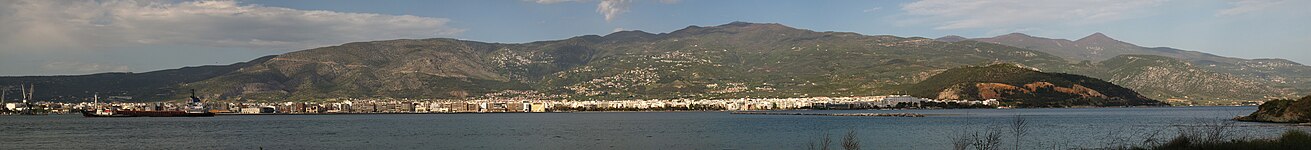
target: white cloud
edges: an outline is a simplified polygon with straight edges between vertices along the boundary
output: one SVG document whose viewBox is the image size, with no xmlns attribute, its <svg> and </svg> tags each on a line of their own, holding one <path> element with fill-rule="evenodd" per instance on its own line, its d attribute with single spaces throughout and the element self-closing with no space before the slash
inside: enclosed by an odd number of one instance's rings
<svg viewBox="0 0 1311 150">
<path fill-rule="evenodd" d="M 245 5 L 232 1 L 204 1 L 184 2 L 162 1 L 69 1 L 17 0 L 0 2 L 0 27 L 0 50 L 16 51 L 71 50 L 92 50 L 113 47 L 128 47 L 146 45 L 178 45 L 220 47 L 240 47 L 256 49 L 294 50 L 359 41 L 407 38 L 427 38 L 457 35 L 465 30 L 447 26 L 449 19 L 401 15 L 390 15 L 295 9 L 254 5 Z"/>
<path fill-rule="evenodd" d="M 1278 6 L 1283 3 L 1287 2 L 1287 0 L 1237 0 L 1230 3 L 1235 5 L 1231 8 L 1221 10 L 1216 14 L 1221 16 L 1230 15 L 1235 15 L 1247 13 L 1257 11 L 1263 10 Z M 1307 9 L 1305 8 L 1297 8 L 1300 9 Z"/>
<path fill-rule="evenodd" d="M 996 28 L 1040 24 L 1064 23 L 1071 24 L 1079 24 L 1098 23 L 1117 20 L 1131 17 L 1141 10 L 1159 5 L 1163 0 L 1061 0 L 1057 1 L 1049 0 L 998 0 L 976 1 L 940 0 L 920 0 L 902 6 L 902 9 L 915 18 L 907 22 L 925 22 L 937 25 L 936 29 Z"/>
<path fill-rule="evenodd" d="M 621 14 L 628 12 L 630 7 L 635 1 L 633 0 L 599 0 L 599 3 L 597 5 L 597 12 L 601 14 L 607 22 L 611 21 L 616 18 Z M 593 2 L 598 2 L 598 0 L 524 0 L 534 2 L 540 4 L 553 4 L 567 2 L 584 2 L 588 3 Z M 658 3 L 667 4 L 676 4 L 681 2 L 681 0 L 657 0 Z"/>
<path fill-rule="evenodd" d="M 606 21 L 611 21 L 620 14 L 627 12 L 629 7 L 633 0 L 602 0 L 599 4 L 598 2 L 597 11 L 602 14 L 603 14 Z"/>
<path fill-rule="evenodd" d="M 130 70 L 129 66 L 121 65 L 109 65 L 96 63 L 74 62 L 57 61 L 53 62 L 48 62 L 41 66 L 42 69 L 49 71 L 69 72 L 70 71 L 89 73 L 98 72 L 126 72 Z"/>
<path fill-rule="evenodd" d="M 871 8 L 867 9 L 861 11 L 863 12 L 867 12 L 865 13 L 877 11 L 882 9 L 882 7 L 873 7 L 875 8 Z"/>
<path fill-rule="evenodd" d="M 617 28 L 615 28 L 611 31 L 613 32 L 611 33 L 616 32 L 624 31 L 625 29 L 621 27 Z"/>
<path fill-rule="evenodd" d="M 536 3 L 543 4 L 550 4 L 566 2 L 577 2 L 586 1 L 584 0 L 525 0 L 528 1 L 532 1 Z"/>
</svg>

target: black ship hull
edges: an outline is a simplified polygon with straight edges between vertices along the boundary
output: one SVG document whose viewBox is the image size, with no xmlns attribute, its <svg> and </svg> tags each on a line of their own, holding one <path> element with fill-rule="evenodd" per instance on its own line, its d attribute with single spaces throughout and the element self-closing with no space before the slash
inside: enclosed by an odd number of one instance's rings
<svg viewBox="0 0 1311 150">
<path fill-rule="evenodd" d="M 83 111 L 82 113 L 84 117 L 211 117 L 215 116 L 215 113 L 206 112 L 204 113 L 190 113 L 182 111 L 115 111 L 111 114 L 97 114 L 92 111 Z"/>
</svg>

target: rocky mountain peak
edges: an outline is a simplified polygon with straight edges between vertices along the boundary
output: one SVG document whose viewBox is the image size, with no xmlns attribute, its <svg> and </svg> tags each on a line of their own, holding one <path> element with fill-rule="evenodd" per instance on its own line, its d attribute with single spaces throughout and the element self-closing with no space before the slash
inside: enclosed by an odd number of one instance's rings
<svg viewBox="0 0 1311 150">
<path fill-rule="evenodd" d="M 616 36 L 638 35 L 654 35 L 654 34 L 647 32 L 639 30 L 628 30 L 624 31 L 620 31 L 611 33 L 612 34 L 605 35 L 605 37 Z"/>
<path fill-rule="evenodd" d="M 1098 32 L 1082 38 L 1075 41 L 1076 43 L 1088 45 L 1114 44 L 1121 45 L 1119 44 L 1128 45 L 1133 45 L 1131 44 L 1114 39 L 1102 33 Z"/>
<path fill-rule="evenodd" d="M 1002 42 L 1014 42 L 1031 41 L 1050 40 L 1046 38 L 1038 37 L 1029 35 L 1022 33 L 1012 33 L 988 38 L 980 38 L 975 40 L 987 42 L 995 42 L 993 43 Z"/>
<path fill-rule="evenodd" d="M 998 38 L 1034 38 L 1036 37 L 1022 33 L 1018 33 L 1018 32 L 1016 33 L 1012 33 L 999 36 L 995 37 Z"/>
<path fill-rule="evenodd" d="M 968 38 L 963 37 L 955 35 L 950 35 L 934 39 L 938 41 L 949 42 L 954 42 L 968 40 Z"/>
<path fill-rule="evenodd" d="M 754 23 L 748 22 L 736 21 L 731 23 L 715 26 L 706 27 L 694 26 L 689 26 L 685 28 L 671 32 L 672 35 L 695 35 L 720 32 L 767 32 L 790 31 L 803 31 L 800 29 L 794 28 L 776 23 Z"/>
<path fill-rule="evenodd" d="M 644 39 L 659 36 L 656 34 L 654 34 L 646 32 L 639 30 L 631 30 L 627 31 L 620 31 L 616 32 L 603 36 L 603 38 L 608 39 L 615 40 L 638 39 Z"/>
<path fill-rule="evenodd" d="M 792 28 L 781 24 L 775 23 L 756 23 L 739 21 L 736 21 L 714 27 L 726 28 L 731 27 L 763 27 L 776 28 L 780 27 L 787 28 Z"/>
</svg>

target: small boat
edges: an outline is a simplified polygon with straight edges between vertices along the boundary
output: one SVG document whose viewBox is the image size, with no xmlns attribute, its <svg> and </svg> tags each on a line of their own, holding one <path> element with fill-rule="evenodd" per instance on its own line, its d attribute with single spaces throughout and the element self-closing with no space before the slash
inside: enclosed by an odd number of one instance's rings
<svg viewBox="0 0 1311 150">
<path fill-rule="evenodd" d="M 215 113 L 209 112 L 207 107 L 205 105 L 199 98 L 195 96 L 195 90 L 192 91 L 191 101 L 187 105 L 184 110 L 173 110 L 151 111 L 129 110 L 120 110 L 116 108 L 109 108 L 90 110 L 84 110 L 81 112 L 84 117 L 211 117 L 215 116 Z"/>
</svg>

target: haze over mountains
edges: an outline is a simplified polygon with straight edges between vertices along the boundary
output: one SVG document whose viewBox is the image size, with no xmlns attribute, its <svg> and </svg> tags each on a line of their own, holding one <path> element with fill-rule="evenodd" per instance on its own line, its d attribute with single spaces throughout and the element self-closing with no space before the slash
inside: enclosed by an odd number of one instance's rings
<svg viewBox="0 0 1311 150">
<path fill-rule="evenodd" d="M 902 94 L 916 90 L 913 85 L 949 69 L 1011 62 L 1041 71 L 1077 74 L 1108 81 L 1135 90 L 1151 99 L 1228 99 L 1257 100 L 1298 95 L 1311 89 L 1309 67 L 1284 60 L 1266 59 L 1248 60 L 1166 48 L 1146 48 L 1112 39 L 1101 34 L 1074 41 L 1011 34 L 991 38 L 971 39 L 960 37 L 934 39 L 880 35 L 872 36 L 843 32 L 818 32 L 774 24 L 734 22 L 712 27 L 691 26 L 671 32 L 658 34 L 639 31 L 622 31 L 603 36 L 588 35 L 559 40 L 509 44 L 439 38 L 358 42 L 286 53 L 231 65 L 175 69 L 143 73 L 114 73 L 74 76 L 28 77 L 0 77 L 0 85 L 17 85 L 24 82 L 37 84 L 39 98 L 60 101 L 80 101 L 94 93 L 135 97 L 130 101 L 154 101 L 177 97 L 183 89 L 197 89 L 208 98 L 251 101 L 303 101 L 336 98 L 427 98 L 460 99 L 519 97 L 525 98 L 595 100 L 638 99 L 851 96 Z"/>
</svg>

